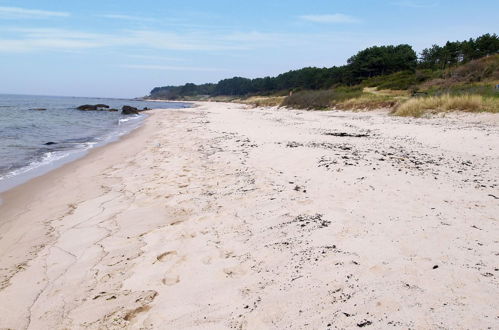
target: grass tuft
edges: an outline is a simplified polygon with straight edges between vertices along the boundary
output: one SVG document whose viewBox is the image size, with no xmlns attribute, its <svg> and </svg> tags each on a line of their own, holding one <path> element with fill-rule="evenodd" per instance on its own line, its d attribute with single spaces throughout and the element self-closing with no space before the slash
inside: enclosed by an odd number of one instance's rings
<svg viewBox="0 0 499 330">
<path fill-rule="evenodd" d="M 444 94 L 446 95 L 436 96 L 412 98 L 396 107 L 394 110 L 393 114 L 400 116 L 405 116 L 420 117 L 426 114 L 455 111 L 476 112 L 486 112 L 499 113 L 499 100 L 496 98 L 490 98 L 478 95 L 454 95 Z"/>
<path fill-rule="evenodd" d="M 245 99 L 237 100 L 238 103 L 241 103 L 255 106 L 256 107 L 273 107 L 277 106 L 277 107 L 281 106 L 283 102 L 286 97 L 284 96 L 253 96 Z"/>
<path fill-rule="evenodd" d="M 368 94 L 366 93 L 361 96 L 343 101 L 335 105 L 335 108 L 346 110 L 370 110 L 388 108 L 392 108 L 398 104 L 398 98 L 386 95 Z"/>
</svg>

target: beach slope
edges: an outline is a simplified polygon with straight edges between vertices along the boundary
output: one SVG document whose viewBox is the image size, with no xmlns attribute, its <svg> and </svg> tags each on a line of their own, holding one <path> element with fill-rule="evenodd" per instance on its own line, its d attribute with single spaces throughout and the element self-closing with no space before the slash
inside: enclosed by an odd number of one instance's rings
<svg viewBox="0 0 499 330">
<path fill-rule="evenodd" d="M 499 269 L 499 124 L 496 115 L 453 115 L 446 118 L 413 119 L 388 116 L 386 112 L 312 112 L 277 109 L 251 109 L 243 105 L 220 103 L 198 103 L 195 108 L 178 110 L 154 110 L 143 126 L 118 142 L 95 150 L 85 157 L 3 194 L 0 209 L 0 328 L 58 329 L 77 328 L 205 329 L 210 328 L 276 329 L 331 328 L 498 328 Z"/>
</svg>

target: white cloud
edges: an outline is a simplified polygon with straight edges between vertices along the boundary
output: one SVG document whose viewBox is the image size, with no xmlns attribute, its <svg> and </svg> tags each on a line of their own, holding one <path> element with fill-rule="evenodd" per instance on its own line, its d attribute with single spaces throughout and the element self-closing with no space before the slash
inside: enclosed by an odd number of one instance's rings
<svg viewBox="0 0 499 330">
<path fill-rule="evenodd" d="M 17 53 L 31 52 L 37 50 L 50 50 L 65 51 L 78 50 L 98 47 L 98 44 L 88 41 L 75 40 L 51 39 L 29 40 L 12 40 L 0 39 L 0 53 L 4 52 Z"/>
<path fill-rule="evenodd" d="M 54 51 L 68 51 L 79 50 L 106 46 L 106 36 L 98 34 L 69 30 L 45 28 L 4 28 L 3 31 L 16 34 L 16 37 L 4 38 L 0 38 L 0 53 L 19 52 L 27 52 L 47 50 Z"/>
<path fill-rule="evenodd" d="M 357 23 L 361 21 L 358 18 L 348 15 L 337 13 L 335 14 L 312 15 L 308 15 L 300 16 L 301 19 L 304 20 L 316 23 Z"/>
<path fill-rule="evenodd" d="M 150 48 L 176 50 L 187 51 L 209 51 L 226 50 L 245 49 L 236 43 L 225 40 L 223 35 L 219 35 L 200 32 L 189 32 L 185 33 L 169 32 L 153 30 L 131 30 L 126 37 L 131 44 L 145 46 Z"/>
<path fill-rule="evenodd" d="M 84 32 L 75 30 L 60 29 L 54 28 L 22 28 L 15 27 L 11 28 L 4 28 L 4 31 L 9 32 L 18 33 L 22 39 L 42 39 L 46 38 L 69 39 L 83 39 L 92 40 L 103 38 L 106 34 Z"/>
<path fill-rule="evenodd" d="M 321 40 L 328 40 L 332 36 L 320 34 L 274 33 L 252 31 L 248 32 L 227 32 L 209 33 L 204 31 L 192 32 L 178 32 L 147 29 L 137 29 L 121 30 L 110 33 L 87 32 L 76 30 L 48 28 L 13 28 L 3 27 L 0 32 L 0 53 L 46 51 L 67 51 L 102 48 L 121 49 L 126 49 L 126 53 L 143 53 L 150 50 L 161 51 L 167 50 L 176 51 L 208 51 L 215 52 L 228 51 L 239 52 L 264 48 L 268 50 L 285 47 L 296 47 L 298 43 L 302 46 L 312 44 Z M 335 41 L 339 38 L 339 34 L 335 34 Z"/>
<path fill-rule="evenodd" d="M 97 17 L 105 18 L 110 19 L 124 20 L 133 21 L 149 22 L 153 22 L 157 20 L 156 19 L 148 17 L 144 17 L 134 16 L 119 14 L 103 14 L 101 15 L 97 15 Z"/>
<path fill-rule="evenodd" d="M 18 7 L 0 7 L 0 19 L 41 19 L 57 17 L 68 17 L 71 15 L 66 12 L 60 12 L 41 10 L 20 8 Z"/>
<path fill-rule="evenodd" d="M 208 72 L 214 72 L 227 71 L 224 69 L 214 68 L 200 67 L 178 66 L 151 65 L 144 64 L 140 64 L 136 65 L 130 64 L 132 65 L 124 65 L 120 67 L 132 69 L 151 70 L 177 71 L 187 71 Z"/>
<path fill-rule="evenodd" d="M 2 31 L 10 34 L 8 38 L 0 38 L 0 52 L 24 52 L 46 50 L 69 50 L 91 48 L 118 47 L 139 47 L 143 49 L 151 49 L 185 51 L 214 51 L 247 49 L 248 47 L 243 41 L 231 40 L 222 34 L 215 35 L 202 32 L 193 32 L 181 33 L 152 30 L 124 30 L 112 33 L 91 33 L 73 30 L 46 28 L 3 28 Z"/>
</svg>

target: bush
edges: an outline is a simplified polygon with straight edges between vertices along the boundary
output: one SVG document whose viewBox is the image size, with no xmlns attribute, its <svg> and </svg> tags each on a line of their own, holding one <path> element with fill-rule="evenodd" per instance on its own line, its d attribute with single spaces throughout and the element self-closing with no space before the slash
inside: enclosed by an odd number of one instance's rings
<svg viewBox="0 0 499 330">
<path fill-rule="evenodd" d="M 407 71 L 398 72 L 388 75 L 380 76 L 367 79 L 362 82 L 362 85 L 368 87 L 377 87 L 378 89 L 405 90 L 413 88 L 417 85 L 427 80 L 432 78 L 434 74 L 429 70 L 419 70 L 415 72 Z"/>
<path fill-rule="evenodd" d="M 439 90 L 451 93 L 455 86 L 471 86 L 484 85 L 488 82 L 490 86 L 491 86 L 499 80 L 499 55 L 493 55 L 487 57 L 472 61 L 463 65 L 449 69 L 440 72 L 440 76 L 421 84 L 420 89 L 432 91 Z M 484 93 L 488 91 L 483 88 Z M 469 93 L 475 93 L 477 92 L 471 91 Z"/>
<path fill-rule="evenodd" d="M 285 98 L 282 105 L 288 107 L 303 109 L 318 109 L 318 110 L 330 108 L 339 102 L 358 97 L 362 95 L 362 91 L 360 87 L 350 88 L 352 87 L 340 87 L 335 89 L 323 90 L 308 90 L 296 92 Z"/>
</svg>

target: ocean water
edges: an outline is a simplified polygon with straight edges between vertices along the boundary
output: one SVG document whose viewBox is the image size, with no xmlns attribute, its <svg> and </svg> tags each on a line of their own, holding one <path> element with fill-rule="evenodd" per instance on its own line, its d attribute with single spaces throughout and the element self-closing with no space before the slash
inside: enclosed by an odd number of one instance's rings
<svg viewBox="0 0 499 330">
<path fill-rule="evenodd" d="M 34 177 L 43 174 L 60 165 L 80 157 L 90 149 L 116 140 L 121 136 L 140 126 L 147 114 L 131 115 L 121 115 L 121 111 L 117 112 L 99 111 L 80 111 L 75 108 L 83 104 L 106 104 L 113 108 L 120 109 L 124 105 L 130 105 L 141 109 L 145 107 L 168 109 L 190 107 L 185 103 L 153 102 L 118 99 L 39 96 L 15 95 L 0 95 L 0 192 L 9 189 Z M 33 110 L 44 107 L 45 111 Z"/>
</svg>

